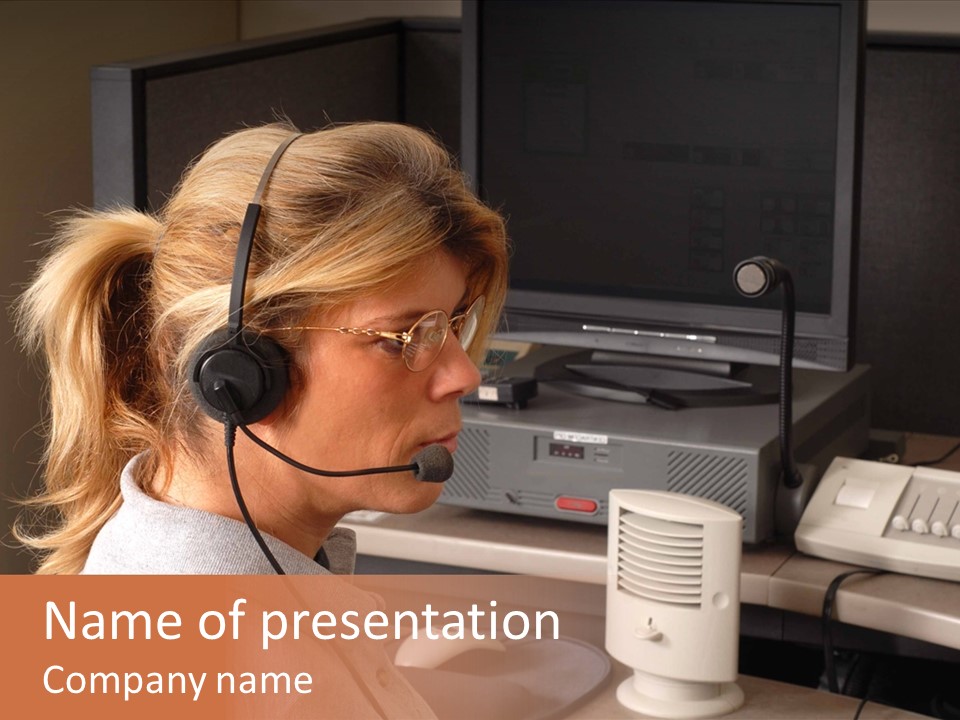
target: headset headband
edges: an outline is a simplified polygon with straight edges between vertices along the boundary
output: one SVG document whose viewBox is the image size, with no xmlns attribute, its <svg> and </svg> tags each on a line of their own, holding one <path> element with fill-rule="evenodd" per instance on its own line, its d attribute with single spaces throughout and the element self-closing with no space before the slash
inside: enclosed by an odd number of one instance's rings
<svg viewBox="0 0 960 720">
<path fill-rule="evenodd" d="M 262 175 L 253 199 L 248 205 L 239 235 L 231 288 L 227 328 L 229 337 L 235 337 L 243 328 L 243 308 L 248 268 L 255 234 L 261 210 L 260 200 L 275 167 L 286 150 L 302 133 L 296 133 L 284 140 L 276 150 L 267 165 Z"/>
</svg>

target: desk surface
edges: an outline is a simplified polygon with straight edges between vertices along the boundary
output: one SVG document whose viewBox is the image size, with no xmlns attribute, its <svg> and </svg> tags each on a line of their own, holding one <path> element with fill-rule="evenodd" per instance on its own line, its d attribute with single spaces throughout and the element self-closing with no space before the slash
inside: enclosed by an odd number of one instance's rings
<svg viewBox="0 0 960 720">
<path fill-rule="evenodd" d="M 606 579 L 606 527 L 477 511 L 438 504 L 414 516 L 372 514 L 366 519 L 355 515 L 345 524 L 357 531 L 359 553 L 386 558 L 433 563 L 498 572 L 526 574 L 604 586 Z M 878 576 L 854 577 L 845 582 L 837 597 L 834 616 L 840 621 L 960 650 L 960 584 L 891 573 Z M 745 546 L 741 574 L 741 602 L 816 616 L 821 614 L 824 593 L 834 577 L 854 566 L 804 556 L 788 546 Z M 910 434 L 904 459 L 905 465 L 941 455 L 956 439 Z M 949 469 L 960 469 L 960 459 L 955 459 Z"/>
<path fill-rule="evenodd" d="M 861 720 L 910 720 L 928 717 L 896 708 L 867 701 L 858 717 L 856 712 L 860 702 L 857 698 L 833 694 L 770 680 L 741 675 L 736 682 L 745 695 L 744 704 L 737 710 L 722 717 L 726 720 L 809 720 L 814 717 L 820 720 L 852 720 L 857 717 Z M 637 720 L 641 716 L 620 705 L 616 698 L 616 686 L 631 674 L 625 666 L 619 665 L 615 668 L 613 679 L 605 688 L 583 706 L 571 713 L 568 720 Z"/>
</svg>

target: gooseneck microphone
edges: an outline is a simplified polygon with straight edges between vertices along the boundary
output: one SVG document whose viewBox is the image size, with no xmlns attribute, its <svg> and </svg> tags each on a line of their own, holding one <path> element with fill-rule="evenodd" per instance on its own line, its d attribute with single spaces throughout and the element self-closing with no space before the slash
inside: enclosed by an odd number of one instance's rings
<svg viewBox="0 0 960 720">
<path fill-rule="evenodd" d="M 791 274 L 785 265 L 775 259 L 760 256 L 741 261 L 734 269 L 733 278 L 736 289 L 745 297 L 756 298 L 764 296 L 779 286 L 783 288 L 782 321 L 780 348 L 779 430 L 782 481 L 787 488 L 796 489 L 802 485 L 803 479 L 796 467 L 793 456 L 791 439 L 792 427 L 792 368 L 794 341 L 795 309 L 795 292 Z"/>
<path fill-rule="evenodd" d="M 737 290 L 746 297 L 755 298 L 768 294 L 780 284 L 784 285 L 785 295 L 790 294 L 791 298 L 784 298 L 785 304 L 792 299 L 793 289 L 792 278 L 788 269 L 778 260 L 761 256 L 757 256 L 740 262 L 734 270 L 734 281 Z"/>
</svg>

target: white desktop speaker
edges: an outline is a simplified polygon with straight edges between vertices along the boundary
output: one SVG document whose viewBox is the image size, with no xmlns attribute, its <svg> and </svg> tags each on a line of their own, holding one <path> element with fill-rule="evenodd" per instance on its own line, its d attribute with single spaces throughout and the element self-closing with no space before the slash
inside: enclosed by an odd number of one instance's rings
<svg viewBox="0 0 960 720">
<path fill-rule="evenodd" d="M 743 520 L 738 513 L 714 501 L 676 493 L 638 490 L 611 490 L 607 574 L 606 649 L 611 656 L 635 670 L 618 688 L 617 699 L 627 708 L 651 716 L 665 718 L 696 718 L 722 715 L 741 706 L 745 697 L 736 682 L 738 664 L 740 567 Z"/>
</svg>

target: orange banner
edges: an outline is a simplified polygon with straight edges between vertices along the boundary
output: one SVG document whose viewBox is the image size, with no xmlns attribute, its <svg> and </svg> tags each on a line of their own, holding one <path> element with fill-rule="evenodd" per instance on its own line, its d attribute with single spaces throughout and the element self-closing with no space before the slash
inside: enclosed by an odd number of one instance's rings
<svg viewBox="0 0 960 720">
<path fill-rule="evenodd" d="M 456 576 L 252 577 L 221 576 L 69 577 L 0 576 L 4 641 L 8 654 L 3 673 L 5 715 L 79 718 L 317 718 L 525 718 L 541 716 L 554 705 L 576 703 L 603 686 L 610 668 L 603 646 L 603 588 L 518 576 Z"/>
</svg>

